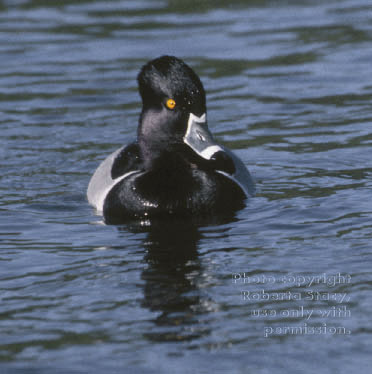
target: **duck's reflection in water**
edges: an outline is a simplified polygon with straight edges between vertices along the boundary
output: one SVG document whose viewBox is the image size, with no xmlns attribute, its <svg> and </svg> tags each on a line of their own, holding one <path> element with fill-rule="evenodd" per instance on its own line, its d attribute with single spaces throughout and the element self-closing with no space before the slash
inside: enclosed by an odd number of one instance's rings
<svg viewBox="0 0 372 374">
<path fill-rule="evenodd" d="M 144 240 L 145 255 L 144 259 L 146 263 L 141 279 L 145 280 L 143 301 L 142 306 L 160 314 L 154 320 L 155 325 L 151 332 L 146 334 L 147 338 L 154 341 L 178 341 L 195 339 L 209 333 L 208 327 L 201 322 L 202 314 L 209 313 L 208 300 L 200 294 L 199 287 L 203 271 L 198 255 L 197 247 L 201 236 L 198 225 L 188 221 L 169 220 L 153 222 L 149 225 L 130 227 L 137 232 L 146 232 L 147 236 Z"/>
</svg>

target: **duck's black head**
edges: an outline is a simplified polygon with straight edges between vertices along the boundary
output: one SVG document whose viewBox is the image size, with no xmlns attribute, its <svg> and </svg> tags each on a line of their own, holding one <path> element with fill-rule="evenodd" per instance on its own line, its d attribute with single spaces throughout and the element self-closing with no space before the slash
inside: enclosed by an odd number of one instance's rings
<svg viewBox="0 0 372 374">
<path fill-rule="evenodd" d="M 138 76 L 139 90 L 142 98 L 144 110 L 149 109 L 160 110 L 167 109 L 169 113 L 178 114 L 182 112 L 191 112 L 198 116 L 204 114 L 206 110 L 205 92 L 202 84 L 196 73 L 187 65 L 181 60 L 172 56 L 163 56 L 149 62 L 143 66 Z M 167 107 L 167 100 L 174 100 L 175 104 L 174 108 Z"/>
<path fill-rule="evenodd" d="M 204 133 L 204 140 L 211 138 L 206 122 L 206 101 L 204 88 L 199 78 L 193 70 L 180 59 L 170 56 L 162 56 L 151 61 L 144 65 L 138 76 L 139 89 L 143 104 L 138 131 L 138 140 L 145 163 L 149 162 L 160 155 L 165 151 L 170 152 L 180 145 L 194 147 L 190 144 L 195 134 L 191 134 L 197 125 L 199 131 Z M 203 137 L 200 133 L 199 139 L 198 142 Z M 205 143 L 204 148 L 210 144 Z"/>
</svg>

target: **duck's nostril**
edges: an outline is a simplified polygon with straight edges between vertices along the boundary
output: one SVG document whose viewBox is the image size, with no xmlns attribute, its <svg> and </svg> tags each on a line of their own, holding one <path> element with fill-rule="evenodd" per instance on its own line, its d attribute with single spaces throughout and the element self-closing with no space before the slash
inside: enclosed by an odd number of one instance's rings
<svg viewBox="0 0 372 374">
<path fill-rule="evenodd" d="M 206 141 L 205 137 L 203 136 L 201 132 L 197 131 L 196 132 L 196 133 L 199 139 L 204 142 Z"/>
</svg>

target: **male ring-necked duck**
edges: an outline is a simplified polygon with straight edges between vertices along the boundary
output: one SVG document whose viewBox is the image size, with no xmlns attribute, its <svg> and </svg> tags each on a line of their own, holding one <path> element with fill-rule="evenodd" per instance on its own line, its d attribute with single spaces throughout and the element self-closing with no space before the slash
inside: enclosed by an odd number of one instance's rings
<svg viewBox="0 0 372 374">
<path fill-rule="evenodd" d="M 210 216 L 235 211 L 243 207 L 245 199 L 254 193 L 254 184 L 248 171 L 240 159 L 223 146 L 216 143 L 207 127 L 205 91 L 199 78 L 191 68 L 178 58 L 169 56 L 162 56 L 147 63 L 141 70 L 138 76 L 139 89 L 143 105 L 140 117 L 136 141 L 119 149 L 106 158 L 97 169 L 90 181 L 87 192 L 88 200 L 98 211 L 102 212 L 107 223 L 118 223 L 133 219 L 140 219 L 164 216 Z"/>
</svg>

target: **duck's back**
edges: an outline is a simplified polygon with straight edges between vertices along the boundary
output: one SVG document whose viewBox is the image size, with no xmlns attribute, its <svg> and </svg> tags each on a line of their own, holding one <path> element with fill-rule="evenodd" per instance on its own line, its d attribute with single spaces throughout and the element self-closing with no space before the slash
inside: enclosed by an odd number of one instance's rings
<svg viewBox="0 0 372 374">
<path fill-rule="evenodd" d="M 139 153 L 139 148 L 137 143 L 132 143 L 128 145 L 120 148 L 108 156 L 99 166 L 92 177 L 88 185 L 87 196 L 89 203 L 95 207 L 97 211 L 102 212 L 104 203 L 107 196 L 114 186 L 131 174 L 141 169 L 141 164 L 142 164 Z"/>
</svg>

